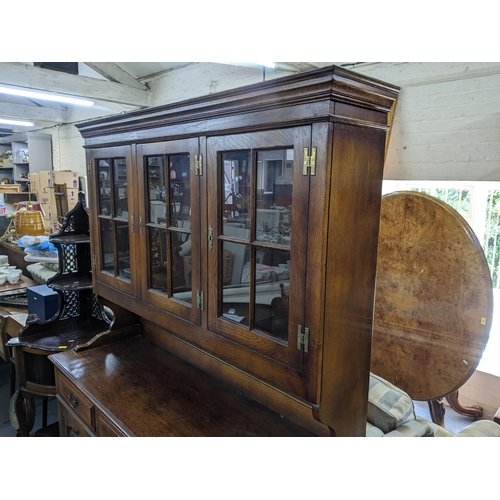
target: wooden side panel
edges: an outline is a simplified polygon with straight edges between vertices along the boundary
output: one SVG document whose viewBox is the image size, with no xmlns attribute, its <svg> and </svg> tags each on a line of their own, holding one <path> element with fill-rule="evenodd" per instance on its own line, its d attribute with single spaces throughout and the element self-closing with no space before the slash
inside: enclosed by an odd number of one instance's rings
<svg viewBox="0 0 500 500">
<path fill-rule="evenodd" d="M 339 124 L 335 124 L 328 233 L 328 247 L 327 251 L 324 338 L 321 401 L 318 412 L 319 420 L 332 428 L 332 433 L 338 436 L 365 436 L 372 331 L 377 249 L 381 196 L 381 188 L 384 153 L 385 131 Z"/>
</svg>

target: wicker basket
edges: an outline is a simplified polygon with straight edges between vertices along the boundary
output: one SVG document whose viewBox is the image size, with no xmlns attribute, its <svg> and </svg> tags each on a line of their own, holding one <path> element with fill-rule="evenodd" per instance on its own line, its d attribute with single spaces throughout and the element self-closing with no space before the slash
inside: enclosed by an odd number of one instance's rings
<svg viewBox="0 0 500 500">
<path fill-rule="evenodd" d="M 27 235 L 37 236 L 38 235 L 43 235 L 45 232 L 44 223 L 41 211 L 17 211 L 16 215 L 15 227 L 18 238 Z"/>
</svg>

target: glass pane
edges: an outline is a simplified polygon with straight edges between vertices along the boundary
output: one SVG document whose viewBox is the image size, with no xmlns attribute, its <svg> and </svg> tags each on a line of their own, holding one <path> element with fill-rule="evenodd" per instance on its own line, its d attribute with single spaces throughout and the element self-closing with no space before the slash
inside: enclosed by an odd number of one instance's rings
<svg viewBox="0 0 500 500">
<path fill-rule="evenodd" d="M 99 188 L 99 213 L 102 215 L 111 215 L 111 181 L 110 164 L 108 159 L 99 159 L 98 162 Z"/>
<path fill-rule="evenodd" d="M 130 257 L 129 234 L 129 228 L 128 223 L 120 221 L 116 221 L 116 237 L 117 243 L 118 265 L 118 276 L 122 277 L 130 281 L 131 274 L 130 269 Z"/>
<path fill-rule="evenodd" d="M 223 296 L 222 313 L 225 318 L 238 323 L 249 326 L 249 312 L 250 294 L 249 281 L 245 282 L 246 277 L 244 274 L 244 262 L 249 260 L 250 250 L 250 246 L 246 245 L 229 242 L 223 242 L 223 261 L 221 269 L 222 273 L 221 280 L 223 284 Z"/>
<path fill-rule="evenodd" d="M 190 304 L 192 301 L 192 268 L 191 245 L 191 237 L 189 234 L 171 233 L 172 243 L 172 255 L 173 270 L 172 274 L 173 278 L 173 296 L 178 299 Z"/>
<path fill-rule="evenodd" d="M 256 240 L 286 245 L 290 246 L 291 230 L 291 220 L 293 177 L 293 148 L 283 150 L 259 151 L 257 155 L 257 189 Z"/>
<path fill-rule="evenodd" d="M 110 272 L 114 275 L 114 261 L 113 242 L 112 221 L 109 219 L 100 218 L 101 244 L 102 252 L 101 256 L 101 260 L 103 263 L 103 271 Z"/>
<path fill-rule="evenodd" d="M 167 275 L 166 271 L 167 267 L 166 242 L 166 230 L 157 228 L 148 227 L 150 255 L 150 274 L 149 287 L 162 292 L 167 293 Z"/>
<path fill-rule="evenodd" d="M 173 155 L 169 157 L 170 175 L 170 201 L 171 205 L 170 222 L 169 226 L 180 227 L 184 226 L 177 221 L 188 220 L 190 216 L 191 205 L 190 194 L 190 159 L 189 155 Z"/>
<path fill-rule="evenodd" d="M 164 174 L 165 170 L 165 160 L 164 156 L 154 156 L 145 158 L 147 166 L 147 192 L 149 196 L 149 201 L 150 205 L 149 210 L 149 223 L 166 225 L 166 207 L 165 202 L 166 198 Z"/>
<path fill-rule="evenodd" d="M 288 336 L 288 316 L 289 312 L 288 305 L 290 270 L 290 251 L 256 248 L 255 265 L 252 277 L 255 283 L 255 327 L 275 337 L 286 340 Z"/>
<path fill-rule="evenodd" d="M 250 229 L 251 189 L 251 156 L 250 152 L 233 152 L 231 153 L 224 153 L 222 157 L 222 175 L 224 190 L 222 193 L 223 221 L 223 233 L 224 235 L 248 238 L 248 230 L 243 237 L 234 233 L 233 229 L 236 228 Z"/>
<path fill-rule="evenodd" d="M 115 210 L 113 216 L 116 217 L 121 217 L 128 218 L 128 205 L 127 182 L 125 158 L 113 159 L 114 183 L 114 206 Z"/>
</svg>

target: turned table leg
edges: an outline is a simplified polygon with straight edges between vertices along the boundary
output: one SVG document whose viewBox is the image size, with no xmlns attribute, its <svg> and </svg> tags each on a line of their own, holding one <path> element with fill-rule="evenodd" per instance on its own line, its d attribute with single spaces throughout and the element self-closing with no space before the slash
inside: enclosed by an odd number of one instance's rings
<svg viewBox="0 0 500 500">
<path fill-rule="evenodd" d="M 15 408 L 16 416 L 19 427 L 18 436 L 25 437 L 29 437 L 35 421 L 35 414 L 36 410 L 33 398 L 26 398 L 20 393 L 22 392 L 17 392 L 15 396 Z"/>
</svg>

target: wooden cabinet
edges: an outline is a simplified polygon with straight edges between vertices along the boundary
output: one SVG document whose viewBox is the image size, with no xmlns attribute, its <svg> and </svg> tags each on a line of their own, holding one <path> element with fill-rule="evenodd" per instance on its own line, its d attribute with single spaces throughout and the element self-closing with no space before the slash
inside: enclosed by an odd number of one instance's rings
<svg viewBox="0 0 500 500">
<path fill-rule="evenodd" d="M 132 437 L 191 436 L 233 437 L 246 436 L 311 436 L 311 433 L 239 394 L 230 386 L 214 379 L 192 365 L 146 341 L 142 335 L 137 335 L 82 352 L 67 351 L 50 357 L 55 366 L 60 434 L 65 437 L 87 437 L 92 436 L 109 437 L 128 436 Z"/>
<path fill-rule="evenodd" d="M 398 88 L 333 66 L 174 104 L 106 118 L 78 125 L 87 148 L 95 293 L 142 316 L 146 338 L 237 387 L 251 397 L 294 419 L 305 408 L 311 420 L 300 424 L 313 429 L 315 419 L 328 426 L 334 435 L 364 435 L 365 429 L 382 175 L 389 115 L 397 96 Z"/>
</svg>

